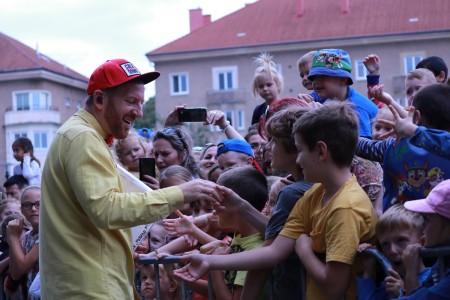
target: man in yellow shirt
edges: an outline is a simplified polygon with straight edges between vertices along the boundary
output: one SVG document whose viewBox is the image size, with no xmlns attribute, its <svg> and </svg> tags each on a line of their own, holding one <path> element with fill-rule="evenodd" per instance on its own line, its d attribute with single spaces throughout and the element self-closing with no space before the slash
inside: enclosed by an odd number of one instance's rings
<svg viewBox="0 0 450 300">
<path fill-rule="evenodd" d="M 181 209 L 184 203 L 200 200 L 219 201 L 221 197 L 213 183 L 201 180 L 197 180 L 175 187 L 142 193 L 124 193 L 120 177 L 113 157 L 108 147 L 108 143 L 112 138 L 121 139 L 126 137 L 135 120 L 142 117 L 142 107 L 144 100 L 144 85 L 159 77 L 159 72 L 150 72 L 142 75 L 133 64 L 123 59 L 108 60 L 94 71 L 89 81 L 85 108 L 80 110 L 63 124 L 56 134 L 48 153 L 42 176 L 42 198 L 40 216 L 40 270 L 42 299 L 140 299 L 133 285 L 133 267 L 131 227 L 142 224 L 146 224 L 165 217 L 175 209 Z"/>
</svg>

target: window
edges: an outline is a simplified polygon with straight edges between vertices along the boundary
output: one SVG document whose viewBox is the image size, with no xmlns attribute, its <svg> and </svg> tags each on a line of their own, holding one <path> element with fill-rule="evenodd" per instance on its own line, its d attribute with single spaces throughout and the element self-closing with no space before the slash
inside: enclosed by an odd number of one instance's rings
<svg viewBox="0 0 450 300">
<path fill-rule="evenodd" d="M 363 65 L 363 60 L 356 60 L 355 63 L 355 73 L 356 80 L 366 80 L 367 72 L 367 70 L 364 64 Z"/>
<path fill-rule="evenodd" d="M 242 130 L 245 129 L 245 114 L 244 110 L 238 110 L 238 119 L 237 128 L 238 130 Z"/>
<path fill-rule="evenodd" d="M 50 96 L 48 92 L 40 91 L 29 91 L 25 92 L 18 92 L 14 93 L 14 110 L 48 110 L 50 107 Z"/>
<path fill-rule="evenodd" d="M 235 66 L 233 67 L 221 67 L 213 68 L 213 89 L 216 90 L 222 91 L 236 89 L 237 87 L 237 67 Z"/>
<path fill-rule="evenodd" d="M 14 133 L 14 141 L 18 139 L 20 137 L 27 137 L 27 133 L 25 132 L 17 132 L 19 133 Z"/>
<path fill-rule="evenodd" d="M 34 142 L 33 144 L 35 148 L 47 148 L 48 146 L 47 137 L 47 133 L 45 132 L 35 132 L 34 135 Z"/>
<path fill-rule="evenodd" d="M 178 73 L 176 74 L 170 74 L 170 91 L 171 95 L 184 95 L 189 93 L 188 86 L 189 85 L 188 78 L 188 74 L 186 73 Z"/>
<path fill-rule="evenodd" d="M 225 112 L 224 110 L 226 120 L 230 122 L 230 125 L 234 127 L 235 126 L 234 119 L 234 111 L 230 110 L 226 110 Z"/>
<path fill-rule="evenodd" d="M 409 55 L 404 57 L 404 61 L 405 75 L 406 75 L 415 69 L 415 66 L 422 60 L 422 56 L 420 55 Z"/>
</svg>

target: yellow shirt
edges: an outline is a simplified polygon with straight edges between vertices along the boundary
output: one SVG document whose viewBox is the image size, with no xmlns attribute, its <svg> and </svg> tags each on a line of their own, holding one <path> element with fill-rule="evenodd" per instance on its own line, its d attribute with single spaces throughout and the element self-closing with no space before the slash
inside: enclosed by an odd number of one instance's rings
<svg viewBox="0 0 450 300">
<path fill-rule="evenodd" d="M 296 240 L 303 232 L 311 237 L 313 250 L 324 262 L 334 261 L 353 265 L 352 279 L 346 293 L 346 299 L 357 299 L 355 269 L 354 260 L 358 244 L 372 240 L 375 236 L 375 225 L 377 219 L 371 203 L 367 195 L 357 182 L 354 174 L 326 204 L 322 207 L 322 199 L 325 191 L 321 184 L 316 184 L 304 194 L 301 200 L 297 202 L 280 234 Z M 327 287 L 319 287 L 307 276 L 306 291 L 307 299 L 327 299 L 322 290 Z"/>
<path fill-rule="evenodd" d="M 143 193 L 123 193 L 122 183 L 116 168 L 116 164 L 104 140 L 105 134 L 93 115 L 84 110 L 80 110 L 59 129 L 50 147 L 43 172 L 42 189 L 42 197 L 40 213 L 40 260 L 41 291 L 43 299 L 139 299 L 133 284 L 134 270 L 131 247 L 132 239 L 130 227 L 150 223 L 165 217 L 173 210 L 183 208 L 183 195 L 179 187 L 175 187 Z"/>
</svg>

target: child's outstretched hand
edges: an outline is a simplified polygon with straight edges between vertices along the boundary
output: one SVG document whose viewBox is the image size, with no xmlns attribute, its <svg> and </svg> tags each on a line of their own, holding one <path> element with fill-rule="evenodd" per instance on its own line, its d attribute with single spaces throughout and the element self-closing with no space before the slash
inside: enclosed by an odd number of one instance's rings
<svg viewBox="0 0 450 300">
<path fill-rule="evenodd" d="M 198 255 L 187 255 L 180 257 L 180 261 L 187 264 L 187 265 L 179 269 L 173 271 L 175 276 L 181 279 L 186 281 L 193 282 L 201 278 L 205 274 L 209 271 L 210 267 L 208 260 L 209 257 L 206 255 L 196 254 Z"/>
<path fill-rule="evenodd" d="M 392 268 L 387 271 L 391 274 L 385 278 L 385 287 L 386 293 L 392 295 L 396 298 L 400 296 L 400 290 L 404 288 L 404 284 L 402 279 L 400 275 L 395 271 Z"/>
<path fill-rule="evenodd" d="M 180 218 L 176 219 L 164 219 L 163 222 L 164 228 L 170 235 L 191 234 L 193 229 L 194 224 L 192 222 L 190 218 L 182 214 L 179 210 L 175 210 L 175 214 Z"/>
<path fill-rule="evenodd" d="M 391 126 L 395 129 L 393 131 L 380 135 L 380 139 L 383 139 L 393 134 L 397 135 L 397 139 L 394 145 L 397 145 L 401 138 L 407 138 L 413 136 L 418 126 L 414 124 L 413 120 L 415 111 L 415 107 L 410 107 L 408 112 L 405 111 L 405 114 L 401 114 L 392 106 L 390 105 L 388 106 L 392 113 L 394 118 L 394 121 L 387 120 L 383 119 L 379 119 L 379 122 L 385 125 Z"/>
<path fill-rule="evenodd" d="M 379 75 L 380 63 L 380 58 L 375 54 L 371 54 L 367 56 L 366 56 L 363 62 L 370 75 Z"/>
<path fill-rule="evenodd" d="M 390 105 L 395 101 L 391 95 L 390 94 L 383 91 L 384 85 L 382 84 L 380 84 L 375 86 L 369 87 L 369 93 L 376 99 L 386 104 L 386 105 Z"/>
<path fill-rule="evenodd" d="M 215 254 L 222 255 L 229 254 L 231 253 L 231 249 L 226 242 L 219 240 L 217 240 L 204 245 L 200 248 L 200 252 L 203 254 L 209 254 L 207 255 Z"/>
</svg>

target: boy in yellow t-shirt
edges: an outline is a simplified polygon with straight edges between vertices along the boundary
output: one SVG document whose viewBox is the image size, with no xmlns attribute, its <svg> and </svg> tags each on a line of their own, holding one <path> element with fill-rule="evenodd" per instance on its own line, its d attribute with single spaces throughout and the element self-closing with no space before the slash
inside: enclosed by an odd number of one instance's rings
<svg viewBox="0 0 450 300">
<path fill-rule="evenodd" d="M 290 215 L 284 228 L 271 245 L 261 248 L 237 254 L 218 256 L 194 255 L 183 257 L 183 261 L 191 263 L 175 272 L 176 276 L 192 281 L 197 279 L 210 269 L 258 269 L 271 267 L 284 260 L 295 249 L 305 267 L 307 275 L 306 299 L 357 299 L 356 288 L 356 278 L 353 266 L 357 247 L 361 242 L 373 240 L 375 233 L 376 216 L 368 196 L 358 184 L 354 175 L 350 172 L 350 168 L 359 133 L 358 128 L 358 120 L 355 113 L 347 104 L 330 101 L 325 105 L 306 113 L 296 121 L 293 132 L 298 153 L 296 163 L 302 167 L 305 181 L 316 183 L 297 203 Z M 226 199 L 228 192 L 220 187 Z"/>
</svg>

